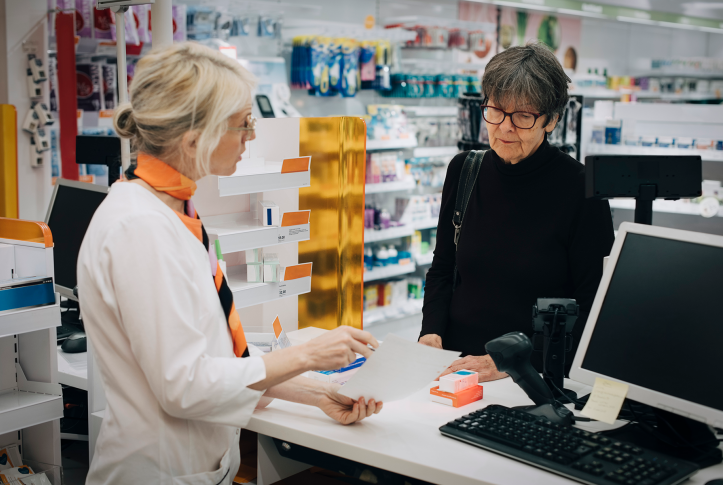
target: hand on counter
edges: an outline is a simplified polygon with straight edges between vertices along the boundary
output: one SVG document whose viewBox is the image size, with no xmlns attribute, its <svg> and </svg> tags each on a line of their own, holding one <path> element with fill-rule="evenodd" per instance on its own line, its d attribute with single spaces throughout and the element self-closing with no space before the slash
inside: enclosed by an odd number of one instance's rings
<svg viewBox="0 0 723 485">
<path fill-rule="evenodd" d="M 439 377 L 461 370 L 470 370 L 478 373 L 479 378 L 479 382 L 484 382 L 496 380 L 504 378 L 509 374 L 498 371 L 492 359 L 488 354 L 483 356 L 467 356 L 457 360 L 444 372 Z"/>
<path fill-rule="evenodd" d="M 419 339 L 419 343 L 425 345 L 435 348 L 441 349 L 443 348 L 442 343 L 442 339 L 439 335 L 435 334 L 428 334 L 423 336 Z"/>
<path fill-rule="evenodd" d="M 373 399 L 366 403 L 363 397 L 356 401 L 335 392 L 342 386 L 337 385 L 330 387 L 327 392 L 320 396 L 318 407 L 329 416 L 342 424 L 347 425 L 360 421 L 374 414 L 378 414 L 382 409 L 384 403 L 376 403 Z"/>
<path fill-rule="evenodd" d="M 337 328 L 311 340 L 302 345 L 307 359 L 307 370 L 336 370 L 351 364 L 357 359 L 356 352 L 368 359 L 372 354 L 372 350 L 366 345 L 368 344 L 375 348 L 379 346 L 378 342 L 370 333 L 347 326 L 341 326 Z"/>
</svg>

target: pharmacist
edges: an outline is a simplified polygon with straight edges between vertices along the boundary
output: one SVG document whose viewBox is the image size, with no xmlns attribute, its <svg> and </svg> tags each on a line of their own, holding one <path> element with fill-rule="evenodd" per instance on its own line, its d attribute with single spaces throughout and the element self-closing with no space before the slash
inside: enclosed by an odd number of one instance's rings
<svg viewBox="0 0 723 485">
<path fill-rule="evenodd" d="M 420 344 L 463 352 L 461 357 L 445 373 L 463 369 L 477 371 L 481 382 L 506 377 L 498 371 L 484 348 L 488 341 L 512 331 L 520 331 L 530 335 L 532 306 L 539 297 L 563 297 L 576 299 L 582 311 L 574 328 L 575 348 L 580 338 L 602 274 L 603 257 L 609 254 L 614 238 L 609 202 L 588 200 L 585 196 L 584 165 L 549 144 L 547 138 L 559 121 L 568 102 L 568 78 L 554 54 L 545 45 L 534 43 L 508 49 L 492 58 L 484 72 L 482 87 L 485 99 L 480 107 L 488 130 L 491 149 L 485 155 L 465 212 L 457 249 L 454 240 L 453 214 L 463 164 L 468 153 L 458 154 L 449 165 L 444 186 L 433 264 L 427 274 Z M 541 352 L 533 354 L 533 365 L 541 371 Z M 458 271 L 456 283 L 453 291 L 455 263 Z"/>
<path fill-rule="evenodd" d="M 114 126 L 121 137 L 130 138 L 138 161 L 127 182 L 116 183 L 95 214 L 83 242 L 78 261 L 78 276 L 85 327 L 95 351 L 107 397 L 107 406 L 87 484 L 119 484 L 142 483 L 167 484 L 231 484 L 239 465 L 239 431 L 249 420 L 254 409 L 278 398 L 319 407 L 324 413 L 344 424 L 354 423 L 381 411 L 382 403 L 353 401 L 336 393 L 337 388 L 298 376 L 309 369 L 336 369 L 355 361 L 355 352 L 370 356 L 368 345 L 379 345 L 369 333 L 344 326 L 305 344 L 265 355 L 247 343 L 230 291 L 190 199 L 199 179 L 207 174 L 232 175 L 247 142 L 255 137 L 255 120 L 251 115 L 252 76 L 235 61 L 199 44 L 181 43 L 148 54 L 138 62 L 130 91 L 131 102 L 117 109 Z"/>
</svg>

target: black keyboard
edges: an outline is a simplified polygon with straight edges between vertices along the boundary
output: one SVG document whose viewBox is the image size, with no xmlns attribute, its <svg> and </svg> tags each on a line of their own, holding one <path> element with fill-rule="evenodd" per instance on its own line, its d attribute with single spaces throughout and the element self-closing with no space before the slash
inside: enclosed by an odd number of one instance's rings
<svg viewBox="0 0 723 485">
<path fill-rule="evenodd" d="M 552 423 L 546 419 L 499 405 L 491 405 L 486 408 L 479 410 L 448 423 L 440 428 L 441 434 L 581 482 L 590 484 L 661 485 L 672 485 L 683 481 L 698 470 L 697 465 L 577 428 Z"/>
</svg>

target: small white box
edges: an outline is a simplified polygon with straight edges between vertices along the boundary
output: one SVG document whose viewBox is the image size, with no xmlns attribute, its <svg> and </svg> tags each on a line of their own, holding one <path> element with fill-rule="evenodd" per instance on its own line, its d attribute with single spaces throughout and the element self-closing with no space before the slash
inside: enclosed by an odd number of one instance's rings
<svg viewBox="0 0 723 485">
<path fill-rule="evenodd" d="M 38 128 L 36 132 L 33 136 L 35 139 L 35 147 L 37 152 L 40 153 L 50 150 L 50 141 L 48 133 L 44 128 Z"/>
<path fill-rule="evenodd" d="M 54 119 L 50 111 L 47 106 L 43 103 L 36 103 L 33 108 L 38 117 L 40 124 L 40 126 L 53 124 Z"/>
<path fill-rule="evenodd" d="M 247 263 L 246 267 L 247 269 L 247 282 L 252 283 L 260 283 L 264 281 L 263 267 L 263 263 Z"/>
<path fill-rule="evenodd" d="M 473 386 L 478 385 L 478 374 L 479 373 L 467 370 L 462 370 L 449 374 L 439 378 L 439 390 L 443 392 L 453 393 L 457 393 Z"/>
<path fill-rule="evenodd" d="M 280 226 L 280 218 L 279 207 L 274 202 L 268 201 L 259 201 L 259 217 L 262 222 L 262 226 Z"/>
<path fill-rule="evenodd" d="M 33 78 L 31 68 L 27 68 L 27 83 L 28 93 L 30 98 L 37 98 L 43 96 L 43 85 L 39 83 L 35 83 Z"/>
<path fill-rule="evenodd" d="M 34 133 L 40 125 L 40 121 L 35 110 L 31 108 L 27 113 L 24 120 L 22 127 L 23 130 L 29 133 Z"/>
<path fill-rule="evenodd" d="M 30 163 L 31 167 L 36 168 L 44 166 L 44 158 L 43 154 L 38 152 L 36 148 L 36 141 L 35 139 L 36 135 L 34 134 L 30 136 Z"/>
<path fill-rule="evenodd" d="M 263 250 L 259 248 L 260 249 L 251 249 L 245 251 L 246 262 L 247 264 L 252 263 L 263 263 Z"/>
<path fill-rule="evenodd" d="M 265 253 L 263 256 L 264 261 L 263 264 L 263 280 L 266 284 L 266 282 L 278 282 L 280 279 L 280 262 L 278 257 L 276 253 Z"/>
<path fill-rule="evenodd" d="M 29 67 L 31 71 L 33 78 L 36 83 L 39 83 L 47 80 L 47 74 L 45 69 L 41 60 L 33 55 L 32 57 L 29 57 Z"/>
</svg>

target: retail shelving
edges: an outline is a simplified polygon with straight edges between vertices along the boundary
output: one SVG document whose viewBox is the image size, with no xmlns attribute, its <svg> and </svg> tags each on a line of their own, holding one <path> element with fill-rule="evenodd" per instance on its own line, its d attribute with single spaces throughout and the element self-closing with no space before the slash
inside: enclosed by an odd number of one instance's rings
<svg viewBox="0 0 723 485">
<path fill-rule="evenodd" d="M 31 427 L 61 418 L 63 414 L 63 405 L 60 384 L 27 381 L 24 373 L 19 363 L 15 363 L 15 372 L 17 376 L 17 388 L 0 394 L 0 435 L 14 431 Z"/>
<path fill-rule="evenodd" d="M 311 276 L 275 283 L 248 283 L 246 276 L 246 269 L 245 265 L 228 267 L 228 284 L 234 296 L 234 300 L 236 308 L 243 308 L 288 297 L 297 296 L 311 291 Z"/>
<path fill-rule="evenodd" d="M 306 187 L 310 186 L 310 159 L 305 163 L 298 164 L 297 158 L 281 162 L 266 162 L 262 160 L 248 165 L 241 162 L 237 170 L 232 176 L 218 177 L 218 184 L 219 196 L 229 196 L 286 189 Z M 300 167 L 293 169 L 288 166 L 296 163 Z M 311 157 L 302 157 L 308 160 Z"/>
<path fill-rule="evenodd" d="M 3 337 L 41 330 L 60 326 L 60 295 L 55 293 L 55 304 L 37 307 L 33 307 L 17 310 L 8 310 L 0 312 L 0 338 Z"/>
<path fill-rule="evenodd" d="M 283 227 L 261 225 L 259 221 L 244 217 L 246 214 L 229 214 L 227 215 L 212 216 L 204 218 L 204 226 L 208 234 L 212 239 L 217 238 L 220 243 L 222 253 L 226 254 L 240 251 L 308 240 L 310 236 L 310 223 Z"/>
<path fill-rule="evenodd" d="M 371 325 L 378 324 L 413 315 L 422 314 L 423 299 L 410 300 L 401 305 L 381 307 L 365 311 L 363 315 L 363 319 L 365 327 Z"/>
<path fill-rule="evenodd" d="M 425 254 L 414 254 L 413 256 L 416 263 L 416 264 L 420 266 L 431 265 L 433 260 L 433 255 L 434 257 L 433 251 L 429 251 Z"/>
<path fill-rule="evenodd" d="M 700 155 L 702 160 L 709 161 L 723 162 L 723 151 L 719 150 L 704 150 L 676 148 L 652 147 L 639 146 L 617 145 L 593 143 L 587 144 L 587 154 L 606 154 L 629 155 Z"/>
<path fill-rule="evenodd" d="M 438 218 L 430 218 L 413 222 L 412 225 L 416 230 L 421 230 L 428 229 L 437 228 L 439 220 Z"/>
<path fill-rule="evenodd" d="M 415 272 L 416 268 L 415 263 L 410 263 L 403 265 L 391 265 L 383 267 L 378 267 L 364 272 L 364 281 L 366 282 L 394 277 Z"/>
<path fill-rule="evenodd" d="M 457 117 L 459 109 L 456 105 L 456 99 L 455 104 L 450 106 L 404 106 L 404 111 L 408 116 L 425 117 Z M 436 98 L 440 100 L 444 98 Z"/>
<path fill-rule="evenodd" d="M 366 184 L 365 189 L 366 194 L 382 193 L 387 192 L 404 191 L 414 189 L 416 185 L 416 183 L 413 178 L 409 177 L 399 181 L 380 183 Z"/>
<path fill-rule="evenodd" d="M 625 89 L 618 90 L 606 89 L 591 89 L 572 89 L 569 94 L 581 95 L 587 98 L 607 100 L 619 100 L 624 95 L 634 95 L 638 99 L 658 99 L 668 101 L 690 101 L 713 100 L 720 98 L 714 93 L 699 93 L 695 92 L 685 93 L 666 93 Z"/>
<path fill-rule="evenodd" d="M 674 201 L 662 200 L 655 200 L 653 203 L 653 211 L 658 212 L 693 215 L 702 217 L 700 204 L 690 202 L 686 200 L 678 200 Z M 609 201 L 611 209 L 624 209 L 635 210 L 636 201 L 632 199 L 613 199 Z M 723 217 L 723 205 L 718 210 L 717 217 Z"/>
<path fill-rule="evenodd" d="M 406 226 L 391 227 L 393 228 L 379 230 L 365 229 L 364 234 L 364 242 L 369 243 L 411 236 L 414 232 L 414 227 L 410 225 L 404 225 Z"/>
<path fill-rule="evenodd" d="M 418 143 L 416 137 L 411 137 L 407 138 L 394 139 L 382 140 L 377 140 L 375 139 L 367 140 L 366 149 L 367 151 L 396 150 L 416 147 Z"/>
<path fill-rule="evenodd" d="M 452 157 L 461 151 L 455 146 L 441 146 L 439 147 L 419 147 L 414 149 L 413 154 L 414 158 L 433 157 L 445 157 L 447 156 Z"/>
</svg>

